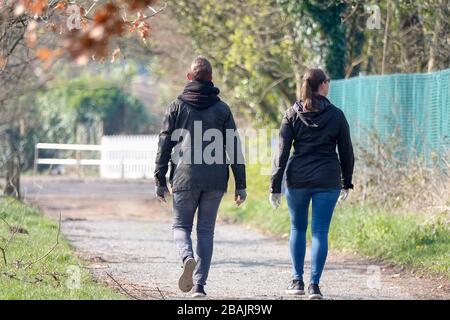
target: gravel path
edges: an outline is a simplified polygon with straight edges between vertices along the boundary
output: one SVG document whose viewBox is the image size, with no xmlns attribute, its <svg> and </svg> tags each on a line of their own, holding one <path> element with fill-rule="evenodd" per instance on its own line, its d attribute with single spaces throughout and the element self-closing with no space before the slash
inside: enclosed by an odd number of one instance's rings
<svg viewBox="0 0 450 320">
<path fill-rule="evenodd" d="M 134 182 L 62 181 L 25 179 L 23 189 L 28 201 L 36 203 L 49 215 L 54 217 L 61 211 L 64 219 L 62 231 L 81 256 L 90 262 L 89 267 L 100 280 L 117 287 L 118 282 L 130 295 L 143 299 L 159 298 L 177 299 L 190 297 L 176 289 L 181 267 L 172 238 L 169 207 L 158 204 L 152 197 L 153 188 L 149 182 Z M 284 290 L 290 278 L 290 262 L 287 241 L 274 239 L 244 226 L 219 223 L 216 229 L 214 256 L 207 287 L 209 298 L 217 299 L 289 299 Z M 437 285 L 432 280 L 418 279 L 406 273 L 399 273 L 392 268 L 374 265 L 361 258 L 330 252 L 322 280 L 322 290 L 328 299 L 388 299 L 449 298 L 448 292 L 436 289 Z M 305 280 L 309 275 L 309 268 L 306 268 Z"/>
</svg>

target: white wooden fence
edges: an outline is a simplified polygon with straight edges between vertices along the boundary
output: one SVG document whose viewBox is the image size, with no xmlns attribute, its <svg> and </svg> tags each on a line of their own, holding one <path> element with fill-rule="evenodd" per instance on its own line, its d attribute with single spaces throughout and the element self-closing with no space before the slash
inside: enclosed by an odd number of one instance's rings
<svg viewBox="0 0 450 320">
<path fill-rule="evenodd" d="M 145 136 L 106 136 L 102 137 L 101 145 L 58 144 L 40 143 L 36 144 L 35 149 L 35 172 L 37 172 L 38 165 L 63 165 L 68 166 L 72 165 L 80 167 L 83 166 L 100 166 L 100 177 L 108 179 L 140 179 L 153 177 L 155 159 L 158 145 L 158 135 L 147 135 Z M 77 155 L 75 158 L 64 159 L 62 158 L 39 158 L 39 150 L 43 149 L 50 150 L 58 150 L 75 151 Z M 81 151 L 95 151 L 100 152 L 100 159 L 83 159 L 79 156 Z"/>
<path fill-rule="evenodd" d="M 132 179 L 149 178 L 153 176 L 155 165 L 155 161 L 158 145 L 158 135 L 152 135 L 150 136 L 103 136 L 101 144 L 102 148 L 101 155 L 101 159 L 100 174 L 102 178 L 113 179 L 121 179 L 119 178 Z"/>
</svg>

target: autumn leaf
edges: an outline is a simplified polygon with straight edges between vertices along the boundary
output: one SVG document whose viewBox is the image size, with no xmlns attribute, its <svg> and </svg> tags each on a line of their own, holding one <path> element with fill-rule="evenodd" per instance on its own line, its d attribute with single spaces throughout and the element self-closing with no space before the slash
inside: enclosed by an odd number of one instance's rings
<svg viewBox="0 0 450 320">
<path fill-rule="evenodd" d="M 55 7 L 55 9 L 60 10 L 61 10 L 65 9 L 66 5 L 66 3 L 64 2 L 59 2 Z"/>
<path fill-rule="evenodd" d="M 159 1 L 153 0 L 125 0 L 128 6 L 128 9 L 133 11 L 134 10 L 141 10 L 145 9 L 149 6 L 158 2 Z"/>
<path fill-rule="evenodd" d="M 19 16 L 25 13 L 25 7 L 24 5 L 19 3 L 19 5 L 18 3 L 14 9 L 14 14 L 17 16 Z"/>
<path fill-rule="evenodd" d="M 76 64 L 81 65 L 86 65 L 89 61 L 89 56 L 86 54 L 85 54 L 78 56 L 75 60 Z"/>
<path fill-rule="evenodd" d="M 37 44 L 37 37 L 38 39 L 37 32 L 38 24 L 36 21 L 32 20 L 28 25 L 27 30 L 25 36 L 25 40 L 29 48 L 35 48 Z"/>
<path fill-rule="evenodd" d="M 113 51 L 111 59 L 111 63 L 114 63 L 119 55 L 120 55 L 120 48 L 117 48 Z"/>
<path fill-rule="evenodd" d="M 145 40 L 146 39 L 150 36 L 150 27 L 149 23 L 148 23 L 144 21 L 140 23 L 138 27 L 138 33 L 141 38 Z"/>
<path fill-rule="evenodd" d="M 142 12 L 138 11 L 136 19 L 132 22 L 130 24 L 130 32 L 135 32 L 137 28 L 138 28 L 140 23 L 145 19 L 145 17 Z"/>
<path fill-rule="evenodd" d="M 101 24 L 102 23 L 106 23 L 112 19 L 113 19 L 118 15 L 119 9 L 116 5 L 110 2 L 109 2 L 99 9 L 96 13 L 94 17 L 94 21 L 97 23 Z"/>
<path fill-rule="evenodd" d="M 16 9 L 20 13 L 15 12 L 17 16 L 18 15 L 23 14 L 25 10 L 32 13 L 33 15 L 37 15 L 38 16 L 42 15 L 47 8 L 48 4 L 47 0 L 21 0 L 19 4 L 16 8 Z M 21 7 L 18 9 L 17 8 Z"/>
<path fill-rule="evenodd" d="M 103 38 L 105 34 L 105 27 L 102 25 L 98 25 L 89 32 L 90 39 L 91 38 L 95 40 L 99 40 L 103 39 Z"/>
<path fill-rule="evenodd" d="M 5 56 L 0 55 L 0 72 L 2 72 L 5 68 L 7 64 L 7 58 L 3 57 Z"/>
<path fill-rule="evenodd" d="M 36 53 L 36 55 L 40 60 L 45 61 L 49 60 L 52 56 L 52 51 L 49 49 L 45 47 L 43 48 L 39 48 Z"/>
<path fill-rule="evenodd" d="M 147 18 L 142 12 L 138 12 L 137 17 L 130 25 L 131 25 L 129 32 L 134 32 L 136 31 L 139 36 L 143 39 L 147 39 L 150 35 L 150 24 L 144 20 Z"/>
<path fill-rule="evenodd" d="M 57 25 L 53 22 L 49 23 L 45 25 L 45 30 L 47 31 L 56 32 L 58 29 Z"/>
</svg>

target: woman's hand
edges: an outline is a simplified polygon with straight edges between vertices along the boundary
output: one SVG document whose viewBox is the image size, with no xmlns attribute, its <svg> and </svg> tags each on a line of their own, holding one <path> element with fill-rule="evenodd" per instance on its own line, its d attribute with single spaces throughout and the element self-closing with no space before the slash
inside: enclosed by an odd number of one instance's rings
<svg viewBox="0 0 450 320">
<path fill-rule="evenodd" d="M 247 197 L 246 189 L 235 190 L 235 201 L 237 205 L 238 206 L 239 206 L 243 203 L 244 203 Z"/>
<path fill-rule="evenodd" d="M 349 189 L 342 189 L 340 195 L 338 199 L 338 201 L 345 201 L 347 198 L 349 194 Z"/>
<path fill-rule="evenodd" d="M 282 194 L 280 193 L 271 193 L 269 196 L 269 201 L 273 208 L 276 209 L 280 206 L 282 197 Z"/>
</svg>

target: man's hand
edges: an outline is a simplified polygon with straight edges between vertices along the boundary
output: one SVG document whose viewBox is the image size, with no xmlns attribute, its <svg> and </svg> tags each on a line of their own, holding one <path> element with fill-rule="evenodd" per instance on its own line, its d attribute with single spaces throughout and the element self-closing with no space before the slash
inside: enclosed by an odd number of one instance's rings
<svg viewBox="0 0 450 320">
<path fill-rule="evenodd" d="M 239 206 L 245 201 L 247 196 L 246 189 L 235 190 L 235 201 L 238 206 Z"/>
<path fill-rule="evenodd" d="M 345 201 L 347 198 L 349 194 L 349 189 L 342 189 L 340 195 L 338 199 L 338 201 Z"/>
<path fill-rule="evenodd" d="M 280 193 L 271 193 L 269 197 L 269 201 L 273 208 L 276 209 L 281 205 L 282 194 Z"/>
<path fill-rule="evenodd" d="M 156 196 L 158 200 L 158 201 L 166 203 L 166 199 L 165 198 L 166 194 L 170 194 L 169 190 L 165 185 L 164 187 L 160 186 L 158 187 L 156 187 L 155 192 L 156 192 Z"/>
</svg>

